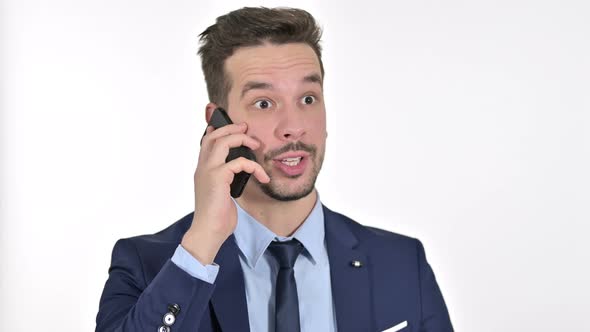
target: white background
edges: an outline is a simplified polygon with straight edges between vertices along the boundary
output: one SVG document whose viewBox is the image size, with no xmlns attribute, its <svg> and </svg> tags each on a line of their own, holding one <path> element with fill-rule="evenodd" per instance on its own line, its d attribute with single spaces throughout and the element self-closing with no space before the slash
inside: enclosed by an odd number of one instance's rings
<svg viewBox="0 0 590 332">
<path fill-rule="evenodd" d="M 365 224 L 377 226 L 421 239 L 437 276 L 457 331 L 590 331 L 590 227 L 590 4 L 586 1 L 503 0 L 499 1 L 346 1 L 314 2 L 172 1 L 4 0 L 1 9 L 1 135 L 0 322 L 11 331 L 92 331 L 113 245 L 118 238 L 157 232 L 191 211 L 193 204 L 193 175 L 203 131 L 206 93 L 197 53 L 197 35 L 224 13 L 246 5 L 292 5 L 310 10 L 324 28 L 325 89 L 329 136 L 325 163 L 317 185 L 324 204 Z"/>
</svg>

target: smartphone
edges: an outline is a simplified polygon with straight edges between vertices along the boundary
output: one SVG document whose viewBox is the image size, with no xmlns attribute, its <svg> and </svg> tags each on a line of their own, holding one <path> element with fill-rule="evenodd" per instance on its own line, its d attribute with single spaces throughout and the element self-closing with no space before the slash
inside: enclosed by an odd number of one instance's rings
<svg viewBox="0 0 590 332">
<path fill-rule="evenodd" d="M 249 179 L 251 174 L 243 171 L 234 175 L 234 178 L 230 186 L 230 190 L 231 196 L 235 198 L 240 197 Z M 224 109 L 219 107 L 214 110 L 210 120 L 209 125 L 216 129 L 233 123 Z M 244 145 L 236 148 L 230 148 L 228 155 L 225 161 L 226 163 L 239 157 L 243 157 L 256 162 L 255 156 L 252 150 Z"/>
</svg>

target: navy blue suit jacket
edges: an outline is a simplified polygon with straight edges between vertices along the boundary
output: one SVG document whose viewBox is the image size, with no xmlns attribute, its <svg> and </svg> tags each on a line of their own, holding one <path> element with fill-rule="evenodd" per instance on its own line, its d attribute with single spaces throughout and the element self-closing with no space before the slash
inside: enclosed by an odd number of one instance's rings
<svg viewBox="0 0 590 332">
<path fill-rule="evenodd" d="M 181 309 L 170 331 L 205 332 L 249 332 L 249 325 L 244 280 L 238 254 L 239 250 L 232 235 L 225 241 L 215 259 L 220 268 L 215 284 L 210 284 L 193 277 L 176 266 L 170 259 L 185 233 L 189 229 L 193 217 L 192 213 L 158 233 L 119 240 L 114 247 L 109 275 L 100 300 L 96 331 L 154 332 L 158 330 L 169 304 L 178 304 Z M 333 298 L 338 332 L 372 332 L 385 330 L 401 322 L 407 321 L 408 325 L 400 332 L 442 332 L 453 331 L 447 309 L 431 268 L 427 262 L 422 244 L 418 240 L 382 230 L 364 226 L 342 215 L 329 210 L 324 205 L 325 233 L 330 266 Z M 362 267 L 355 267 L 350 263 L 355 260 L 362 262 Z"/>
</svg>

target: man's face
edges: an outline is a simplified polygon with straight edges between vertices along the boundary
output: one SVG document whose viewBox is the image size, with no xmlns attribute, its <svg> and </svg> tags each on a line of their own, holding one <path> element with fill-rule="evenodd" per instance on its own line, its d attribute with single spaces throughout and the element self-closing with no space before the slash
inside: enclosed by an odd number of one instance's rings
<svg viewBox="0 0 590 332">
<path fill-rule="evenodd" d="M 232 83 L 228 96 L 228 114 L 234 123 L 246 122 L 248 126 L 247 134 L 256 138 L 262 143 L 260 148 L 255 151 L 257 161 L 265 170 L 271 179 L 270 183 L 262 184 L 252 176 L 244 193 L 258 188 L 272 198 L 283 201 L 295 200 L 307 196 L 313 189 L 324 158 L 326 136 L 326 118 L 323 94 L 321 71 L 318 58 L 311 47 L 303 43 L 292 43 L 280 45 L 265 44 L 261 46 L 241 48 L 225 61 L 225 69 Z"/>
</svg>

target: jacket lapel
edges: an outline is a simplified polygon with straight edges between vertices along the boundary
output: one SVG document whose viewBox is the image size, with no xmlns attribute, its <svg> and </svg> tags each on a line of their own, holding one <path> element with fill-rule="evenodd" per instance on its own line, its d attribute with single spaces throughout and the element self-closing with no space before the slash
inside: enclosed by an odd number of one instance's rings
<svg viewBox="0 0 590 332">
<path fill-rule="evenodd" d="M 371 315 L 372 309 L 372 299 L 371 295 L 372 287 L 370 283 L 370 263 L 365 253 L 358 248 L 359 243 L 358 239 L 349 227 L 343 217 L 324 207 L 326 242 L 330 266 L 333 300 L 336 315 L 337 329 L 340 332 L 375 331 L 373 319 Z M 363 265 L 359 267 L 353 266 L 353 261 L 358 261 Z"/>
<path fill-rule="evenodd" d="M 224 242 L 217 255 L 215 261 L 220 267 L 211 301 L 213 309 L 222 331 L 237 332 L 250 332 L 243 272 L 239 260 L 238 248 L 233 234 Z"/>
</svg>

